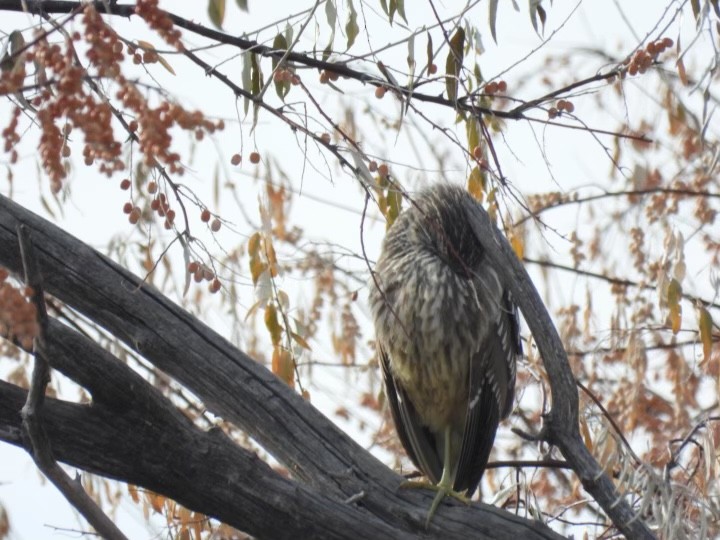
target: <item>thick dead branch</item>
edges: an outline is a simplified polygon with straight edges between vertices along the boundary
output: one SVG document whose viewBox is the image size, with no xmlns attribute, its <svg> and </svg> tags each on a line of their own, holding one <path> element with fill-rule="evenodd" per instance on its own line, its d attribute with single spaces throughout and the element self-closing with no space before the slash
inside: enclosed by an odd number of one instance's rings
<svg viewBox="0 0 720 540">
<path fill-rule="evenodd" d="M 282 498 L 283 489 L 312 497 L 356 521 L 359 532 L 368 533 L 363 523 L 376 523 L 379 538 L 419 534 L 432 494 L 421 490 L 397 490 L 402 478 L 389 470 L 275 376 L 143 281 L 55 226 L 0 195 L 0 263 L 16 273 L 22 269 L 15 227 L 23 222 L 32 233 L 38 258 L 45 274 L 45 290 L 105 328 L 196 395 L 210 411 L 242 428 L 286 467 L 301 484 L 267 475 L 264 487 L 244 495 L 251 508 L 268 509 L 266 499 Z M 106 467 L 101 454 L 112 456 L 112 445 L 100 452 L 91 443 L 95 437 L 93 428 L 122 421 L 123 413 L 133 419 L 121 425 L 123 436 L 136 453 L 115 455 L 117 469 L 125 457 L 135 456 L 123 471 L 135 470 L 150 441 L 168 441 L 169 433 L 153 415 L 153 406 L 137 411 L 135 392 L 112 390 L 113 378 L 95 364 L 99 351 L 85 354 L 77 372 L 68 375 L 93 393 L 95 404 L 88 410 L 102 414 L 102 422 L 90 415 L 76 418 L 91 424 L 72 428 L 78 438 L 92 441 L 68 441 L 57 432 L 58 442 L 49 434 L 57 458 L 96 472 L 141 485 L 180 500 L 196 511 L 220 517 L 214 507 L 240 497 L 235 491 L 224 491 L 218 476 L 210 476 L 220 492 L 198 490 L 194 471 L 201 469 L 212 454 L 208 440 L 194 441 L 181 463 L 170 459 L 176 447 L 162 443 L 157 476 L 167 483 L 187 477 L 192 480 L 176 485 L 158 485 L 138 472 L 129 477 Z M 461 538 L 560 538 L 547 527 L 490 506 L 447 503 L 440 508 L 426 537 Z M 238 485 L 262 463 L 257 458 L 243 457 L 252 467 L 243 464 L 241 452 L 223 460 L 218 472 L 225 479 L 237 475 Z M 295 520 L 285 525 L 304 537 L 319 516 L 302 504 L 291 506 Z M 0 423 L 0 437 L 8 441 L 15 427 L 11 408 Z M 180 488 L 202 494 L 208 500 L 187 500 L 192 494 L 180 495 Z M 87 410 L 57 403 L 58 409 L 69 414 Z M 92 455 L 85 455 L 71 444 L 88 444 Z M 151 436 L 143 440 L 143 429 L 151 430 Z M 79 355 L 78 348 L 69 348 L 66 352 Z M 352 530 L 336 518 L 335 525 Z M 62 453 L 64 439 L 70 446 Z M 88 462 L 76 463 L 82 456 Z"/>
</svg>

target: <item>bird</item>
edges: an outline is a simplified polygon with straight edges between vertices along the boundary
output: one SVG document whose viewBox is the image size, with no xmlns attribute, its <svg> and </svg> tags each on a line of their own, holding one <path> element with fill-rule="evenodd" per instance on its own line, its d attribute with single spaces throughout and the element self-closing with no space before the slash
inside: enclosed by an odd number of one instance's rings
<svg viewBox="0 0 720 540">
<path fill-rule="evenodd" d="M 375 329 L 377 350 L 384 380 L 386 397 L 399 438 L 409 458 L 430 482 L 405 482 L 409 487 L 429 487 L 437 491 L 425 522 L 427 529 L 437 508 L 447 495 L 467 502 L 477 488 L 486 466 L 500 420 L 508 416 L 513 406 L 517 359 L 522 354 L 517 307 L 497 270 L 493 268 L 467 217 L 466 205 L 479 204 L 463 187 L 442 183 L 427 188 L 412 198 L 410 207 L 401 213 L 387 231 L 370 282 L 369 304 Z"/>
</svg>

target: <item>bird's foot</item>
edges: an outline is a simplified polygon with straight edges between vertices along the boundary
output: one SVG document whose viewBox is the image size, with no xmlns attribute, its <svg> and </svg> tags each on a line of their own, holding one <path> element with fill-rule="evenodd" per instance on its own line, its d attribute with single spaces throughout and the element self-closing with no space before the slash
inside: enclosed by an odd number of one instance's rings
<svg viewBox="0 0 720 540">
<path fill-rule="evenodd" d="M 470 499 L 463 493 L 453 490 L 451 484 L 442 481 L 436 485 L 429 481 L 415 480 L 407 480 L 401 483 L 400 488 L 405 489 L 416 489 L 420 488 L 429 489 L 437 492 L 428 513 L 425 524 L 425 528 L 428 528 L 432 518 L 443 499 L 447 496 L 452 497 L 465 504 L 470 504 Z"/>
</svg>

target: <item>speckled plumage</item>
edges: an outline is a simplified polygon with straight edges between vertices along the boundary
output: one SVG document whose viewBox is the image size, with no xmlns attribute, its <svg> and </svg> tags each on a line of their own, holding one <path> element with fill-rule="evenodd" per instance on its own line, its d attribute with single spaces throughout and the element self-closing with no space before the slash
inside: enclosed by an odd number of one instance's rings
<svg viewBox="0 0 720 540">
<path fill-rule="evenodd" d="M 413 197 L 414 204 L 403 212 L 387 233 L 371 284 L 370 302 L 389 403 L 400 439 L 413 462 L 434 483 L 438 483 L 445 463 L 453 468 L 449 472 L 454 490 L 474 492 L 487 462 L 499 421 L 509 414 L 513 400 L 516 358 L 520 353 L 516 309 L 497 274 L 484 259 L 483 249 L 475 237 L 465 216 L 462 203 L 473 198 L 459 186 L 437 185 Z M 450 460 L 444 461 L 444 433 L 449 433 Z"/>
</svg>

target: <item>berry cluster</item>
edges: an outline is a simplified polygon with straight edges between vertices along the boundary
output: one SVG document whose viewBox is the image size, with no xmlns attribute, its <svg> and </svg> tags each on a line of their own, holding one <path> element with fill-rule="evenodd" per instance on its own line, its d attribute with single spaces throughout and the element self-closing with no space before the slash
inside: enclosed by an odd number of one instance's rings
<svg viewBox="0 0 720 540">
<path fill-rule="evenodd" d="M 326 84 L 330 81 L 337 81 L 339 78 L 339 74 L 333 71 L 323 70 L 320 74 L 320 84 Z"/>
<path fill-rule="evenodd" d="M 40 161 L 54 191 L 60 190 L 67 171 L 62 159 L 70 156 L 71 151 L 67 143 L 70 134 L 75 128 L 82 133 L 84 145 L 82 153 L 86 165 L 98 164 L 100 172 L 109 176 L 125 168 L 122 153 L 122 144 L 117 140 L 113 131 L 113 118 L 127 115 L 134 117 L 128 122 L 121 119 L 127 129 L 136 136 L 146 166 L 167 165 L 170 173 L 183 174 L 179 153 L 171 151 L 170 129 L 176 125 L 187 131 L 193 131 L 199 141 L 204 135 L 225 128 L 222 120 L 215 122 L 206 119 L 201 111 L 188 111 L 179 105 L 164 101 L 152 107 L 135 84 L 124 77 L 121 67 L 126 57 L 125 48 L 136 59 L 147 62 L 156 61 L 158 56 L 154 50 L 145 50 L 141 59 L 136 45 L 125 44 L 91 4 L 86 4 L 82 14 L 83 33 L 76 32 L 64 43 L 49 43 L 43 31 L 36 32 L 33 46 L 18 59 L 13 69 L 2 73 L 0 81 L 0 93 L 17 92 L 24 84 L 25 64 L 36 65 L 44 85 L 30 101 L 37 110 L 36 124 L 41 128 L 39 149 Z M 157 1 L 139 0 L 137 11 L 168 41 L 179 46 L 180 32 L 173 29 L 170 17 L 157 8 Z M 3 132 L 4 148 L 13 162 L 17 160 L 16 150 L 19 110 L 15 110 Z M 111 79 L 117 86 L 115 97 L 121 105 L 114 109 L 93 79 Z M 87 71 L 78 62 L 73 41 L 87 42 L 87 56 L 90 66 Z"/>
<path fill-rule="evenodd" d="M 648 43 L 645 49 L 641 49 L 635 52 L 633 56 L 626 59 L 623 63 L 625 67 L 623 71 L 632 76 L 645 73 L 657 59 L 657 57 L 667 49 L 671 48 L 675 44 L 671 38 L 667 37 Z"/>
<path fill-rule="evenodd" d="M 300 77 L 289 69 L 283 69 L 281 68 L 276 70 L 273 74 L 273 80 L 276 82 L 288 82 L 296 86 L 300 84 Z"/>
<path fill-rule="evenodd" d="M 196 283 L 200 283 L 204 280 L 210 282 L 209 286 L 209 290 L 211 293 L 215 293 L 219 291 L 221 287 L 221 283 L 212 269 L 199 261 L 191 261 L 187 267 L 187 272 L 192 274 L 193 278 Z"/>
<path fill-rule="evenodd" d="M 171 17 L 164 11 L 158 8 L 158 0 L 137 0 L 135 11 L 138 15 L 146 21 L 149 26 L 165 39 L 168 44 L 174 47 L 178 50 L 182 50 L 183 46 L 181 40 L 181 32 L 175 28 Z"/>
<path fill-rule="evenodd" d="M 574 112 L 575 108 L 573 103 L 568 100 L 561 99 L 556 102 L 555 106 L 548 108 L 548 115 L 550 119 L 555 118 L 559 116 L 564 112 L 570 113 Z"/>
<path fill-rule="evenodd" d="M 5 281 L 10 273 L 4 268 L 0 267 L 0 335 L 18 343 L 24 350 L 31 351 L 33 347 L 33 339 L 39 331 L 36 319 L 36 306 L 27 300 L 33 293 L 32 289 L 26 288 L 22 292 Z"/>
<path fill-rule="evenodd" d="M 486 84 L 484 88 L 484 93 L 491 96 L 499 93 L 502 94 L 506 93 L 507 89 L 507 83 L 503 79 L 498 81 L 492 81 Z"/>
</svg>

